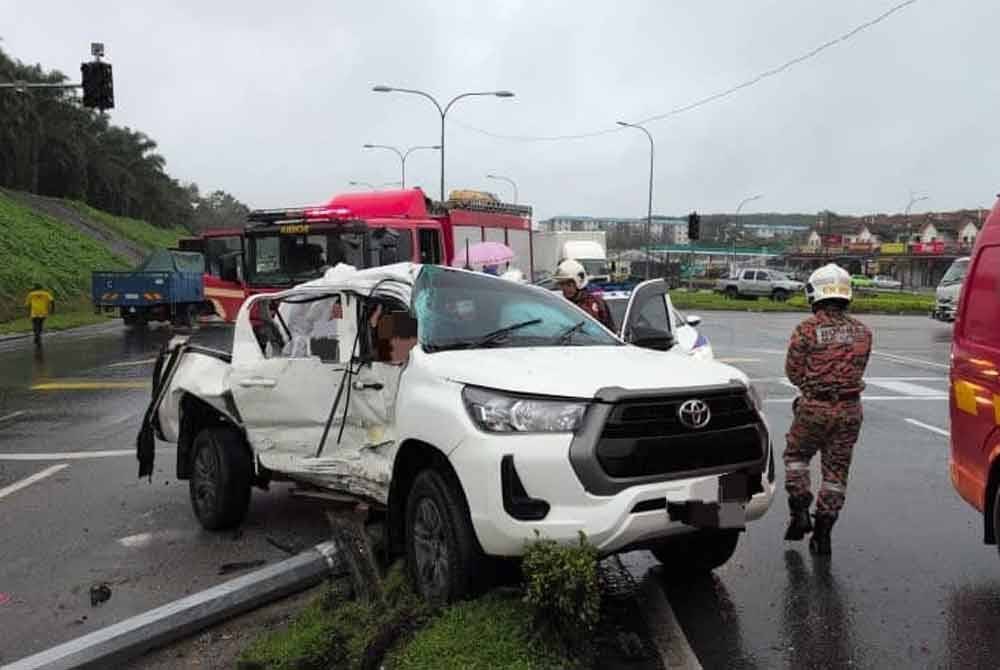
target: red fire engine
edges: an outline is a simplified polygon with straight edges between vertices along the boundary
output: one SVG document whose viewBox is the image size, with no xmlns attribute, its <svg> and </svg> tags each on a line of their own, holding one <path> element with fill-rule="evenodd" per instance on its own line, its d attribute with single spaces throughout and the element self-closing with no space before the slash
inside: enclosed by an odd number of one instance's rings
<svg viewBox="0 0 1000 670">
<path fill-rule="evenodd" d="M 503 242 L 515 252 L 514 265 L 529 275 L 532 264 L 531 207 L 500 203 L 488 197 L 454 198 L 442 203 L 432 201 L 419 189 L 340 194 L 320 207 L 252 211 L 245 230 L 215 230 L 181 242 L 181 249 L 201 251 L 206 257 L 205 297 L 220 317 L 232 322 L 244 300 L 251 294 L 275 291 L 319 277 L 324 269 L 343 262 L 361 269 L 405 261 L 432 264 L 451 264 L 457 252 L 480 241 Z"/>
</svg>

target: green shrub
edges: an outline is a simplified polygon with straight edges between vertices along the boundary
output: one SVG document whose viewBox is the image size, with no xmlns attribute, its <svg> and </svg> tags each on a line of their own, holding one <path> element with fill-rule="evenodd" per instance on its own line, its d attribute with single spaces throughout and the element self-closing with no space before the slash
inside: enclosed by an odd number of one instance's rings
<svg viewBox="0 0 1000 670">
<path fill-rule="evenodd" d="M 526 589 L 524 599 L 534 609 L 536 625 L 542 630 L 555 632 L 571 647 L 586 643 L 589 635 L 600 619 L 601 589 L 598 577 L 598 553 L 581 531 L 578 544 L 562 545 L 552 540 L 539 539 L 529 545 L 522 562 Z"/>
</svg>

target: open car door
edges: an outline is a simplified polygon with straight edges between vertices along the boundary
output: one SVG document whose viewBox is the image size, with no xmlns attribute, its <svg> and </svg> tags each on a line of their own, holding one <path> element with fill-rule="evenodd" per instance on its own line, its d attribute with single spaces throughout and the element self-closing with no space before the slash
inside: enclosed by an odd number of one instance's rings
<svg viewBox="0 0 1000 670">
<path fill-rule="evenodd" d="M 671 310 L 669 305 L 668 284 L 664 279 L 654 279 L 641 283 L 633 290 L 628 303 L 619 335 L 627 342 L 636 346 L 665 351 L 671 349 L 675 343 Z"/>
</svg>

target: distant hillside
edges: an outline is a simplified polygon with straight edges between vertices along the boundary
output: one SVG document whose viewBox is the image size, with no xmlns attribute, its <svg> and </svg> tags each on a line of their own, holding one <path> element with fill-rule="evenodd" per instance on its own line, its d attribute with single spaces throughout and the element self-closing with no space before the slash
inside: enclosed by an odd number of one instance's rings
<svg viewBox="0 0 1000 670">
<path fill-rule="evenodd" d="M 60 304 L 82 306 L 90 295 L 90 272 L 96 269 L 128 269 L 154 248 L 172 246 L 186 231 L 157 228 L 141 221 L 116 217 L 79 203 L 0 189 L 0 322 L 22 315 L 25 292 L 36 282 L 53 290 Z"/>
</svg>

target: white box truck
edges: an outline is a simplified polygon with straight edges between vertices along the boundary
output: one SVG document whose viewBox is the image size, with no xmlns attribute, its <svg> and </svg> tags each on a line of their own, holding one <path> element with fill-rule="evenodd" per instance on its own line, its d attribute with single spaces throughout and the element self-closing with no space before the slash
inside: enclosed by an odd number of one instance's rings
<svg viewBox="0 0 1000 670">
<path fill-rule="evenodd" d="M 533 237 L 533 273 L 536 281 L 543 279 L 554 273 L 561 260 L 572 259 L 579 261 L 585 268 L 592 281 L 610 281 L 610 267 L 607 259 L 605 231 L 582 232 L 572 231 L 556 231 L 554 232 L 534 232 Z"/>
</svg>

